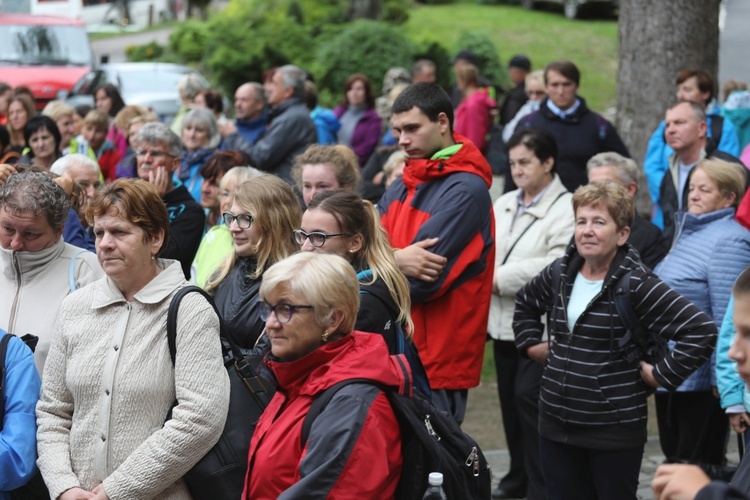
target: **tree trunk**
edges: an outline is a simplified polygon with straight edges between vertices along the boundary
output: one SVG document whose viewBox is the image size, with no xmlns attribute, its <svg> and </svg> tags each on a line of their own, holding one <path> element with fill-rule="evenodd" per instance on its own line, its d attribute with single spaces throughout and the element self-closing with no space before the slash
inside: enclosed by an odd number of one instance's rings
<svg viewBox="0 0 750 500">
<path fill-rule="evenodd" d="M 716 78 L 718 71 L 719 30 L 718 23 L 720 0 L 620 0 L 617 105 L 616 126 L 636 162 L 642 164 L 649 138 L 665 114 L 666 109 L 675 99 L 675 77 L 680 70 L 691 68 L 705 69 Z"/>
</svg>

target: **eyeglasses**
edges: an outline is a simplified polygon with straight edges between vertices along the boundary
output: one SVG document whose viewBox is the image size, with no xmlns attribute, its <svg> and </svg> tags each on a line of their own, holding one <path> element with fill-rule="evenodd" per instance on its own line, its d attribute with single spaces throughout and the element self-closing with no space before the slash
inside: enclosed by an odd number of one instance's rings
<svg viewBox="0 0 750 500">
<path fill-rule="evenodd" d="M 232 223 L 236 221 L 237 225 L 240 229 L 248 229 L 251 225 L 254 220 L 253 216 L 249 214 L 242 214 L 236 215 L 230 212 L 222 213 L 223 223 L 229 228 L 231 228 Z"/>
<path fill-rule="evenodd" d="M 159 158 L 163 156 L 167 156 L 172 157 L 172 155 L 164 151 L 156 150 L 138 150 L 137 152 L 136 150 L 136 155 L 142 157 L 146 156 L 147 154 L 151 156 L 153 158 Z"/>
<path fill-rule="evenodd" d="M 314 309 L 314 307 L 310 305 L 296 305 L 284 303 L 280 303 L 274 306 L 271 305 L 264 301 L 259 301 L 258 306 L 259 315 L 262 321 L 266 321 L 269 319 L 272 312 L 275 314 L 276 318 L 282 325 L 290 322 L 294 313 L 297 312 L 302 312 L 299 310 Z"/>
<path fill-rule="evenodd" d="M 350 234 L 344 233 L 328 234 L 321 232 L 314 232 L 308 233 L 301 229 L 299 230 L 294 230 L 293 233 L 294 238 L 297 244 L 301 245 L 305 244 L 305 240 L 309 239 L 312 246 L 317 248 L 322 247 L 325 243 L 327 238 L 341 236 L 353 236 Z"/>
</svg>

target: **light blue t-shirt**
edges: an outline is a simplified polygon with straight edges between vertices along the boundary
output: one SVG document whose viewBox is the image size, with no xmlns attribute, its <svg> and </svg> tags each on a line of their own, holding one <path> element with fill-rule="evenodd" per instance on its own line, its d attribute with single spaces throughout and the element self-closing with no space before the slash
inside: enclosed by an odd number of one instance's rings
<svg viewBox="0 0 750 500">
<path fill-rule="evenodd" d="M 590 281 L 584 278 L 580 271 L 576 277 L 567 308 L 567 324 L 570 331 L 573 332 L 573 327 L 582 313 L 597 294 L 601 291 L 603 284 L 603 280 L 594 281 Z"/>
<path fill-rule="evenodd" d="M 680 161 L 679 168 L 679 188 L 677 197 L 678 205 L 678 210 L 684 210 L 687 208 L 682 206 L 683 202 L 683 195 L 687 181 L 691 171 L 698 164 L 696 163 L 689 165 L 683 165 Z"/>
</svg>

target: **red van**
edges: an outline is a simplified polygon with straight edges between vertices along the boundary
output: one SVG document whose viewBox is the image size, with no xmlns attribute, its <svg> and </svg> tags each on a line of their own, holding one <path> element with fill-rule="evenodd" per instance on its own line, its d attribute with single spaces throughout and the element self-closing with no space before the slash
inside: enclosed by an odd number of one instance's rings
<svg viewBox="0 0 750 500">
<path fill-rule="evenodd" d="M 50 101 L 54 100 L 59 90 L 70 90 L 76 82 L 93 67 L 93 54 L 84 23 L 80 20 L 68 18 L 14 13 L 15 14 L 0 14 L 0 80 L 12 86 L 26 85 L 31 89 L 36 100 L 36 106 L 39 111 Z"/>
</svg>

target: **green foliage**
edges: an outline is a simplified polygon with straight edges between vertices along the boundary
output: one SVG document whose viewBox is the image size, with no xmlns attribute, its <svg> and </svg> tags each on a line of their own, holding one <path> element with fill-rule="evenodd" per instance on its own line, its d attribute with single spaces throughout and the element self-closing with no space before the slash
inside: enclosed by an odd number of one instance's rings
<svg viewBox="0 0 750 500">
<path fill-rule="evenodd" d="M 158 60 L 164 55 L 164 48 L 154 41 L 152 41 L 143 45 L 135 45 L 126 47 L 125 52 L 129 62 L 145 62 Z"/>
<path fill-rule="evenodd" d="M 507 73 L 500 61 L 498 50 L 489 35 L 479 32 L 467 31 L 462 33 L 455 45 L 455 53 L 461 50 L 470 50 L 477 58 L 480 74 L 497 86 L 506 87 L 508 80 Z"/>
<path fill-rule="evenodd" d="M 319 68 L 318 79 L 319 88 L 337 89 L 340 94 L 347 77 L 354 73 L 363 73 L 367 75 L 374 87 L 378 89 L 387 70 L 395 66 L 410 68 L 412 59 L 413 48 L 412 44 L 399 29 L 382 23 L 361 20 L 351 24 L 336 37 L 320 45 L 317 58 Z"/>
<path fill-rule="evenodd" d="M 406 23 L 409 18 L 409 11 L 403 0 L 386 0 L 383 6 L 382 13 L 382 21 L 396 25 L 401 25 Z"/>
<path fill-rule="evenodd" d="M 417 0 L 417 2 L 422 4 L 429 5 L 441 5 L 450 4 L 454 3 L 455 0 Z"/>
<path fill-rule="evenodd" d="M 520 5 L 522 1 L 518 0 L 476 0 L 477 4 L 494 5 Z"/>
<path fill-rule="evenodd" d="M 208 35 L 208 28 L 206 23 L 194 20 L 190 20 L 180 24 L 175 29 L 170 35 L 169 40 L 169 46 L 170 50 L 182 57 L 185 62 L 194 63 L 200 61 L 203 56 Z"/>
</svg>

